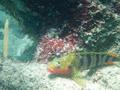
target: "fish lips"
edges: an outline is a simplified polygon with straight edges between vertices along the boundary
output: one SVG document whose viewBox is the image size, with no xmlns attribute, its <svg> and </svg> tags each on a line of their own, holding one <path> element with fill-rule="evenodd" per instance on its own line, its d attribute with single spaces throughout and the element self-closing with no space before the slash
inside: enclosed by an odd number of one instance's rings
<svg viewBox="0 0 120 90">
<path fill-rule="evenodd" d="M 52 73 L 50 74 L 54 74 L 67 75 L 69 74 L 73 71 L 70 69 L 54 69 L 48 68 L 48 72 Z"/>
</svg>

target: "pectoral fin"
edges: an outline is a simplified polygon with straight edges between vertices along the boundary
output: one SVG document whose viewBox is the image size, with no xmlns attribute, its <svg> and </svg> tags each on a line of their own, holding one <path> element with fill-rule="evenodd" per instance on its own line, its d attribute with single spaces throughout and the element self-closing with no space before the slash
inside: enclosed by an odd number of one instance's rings
<svg viewBox="0 0 120 90">
<path fill-rule="evenodd" d="M 71 79 L 73 80 L 79 85 L 82 87 L 85 87 L 86 83 L 86 80 L 82 78 L 78 78 L 74 77 Z"/>
<path fill-rule="evenodd" d="M 86 83 L 85 77 L 79 72 L 76 73 L 75 72 L 73 76 L 72 74 L 72 80 L 73 80 L 79 85 L 82 87 L 85 87 Z"/>
</svg>

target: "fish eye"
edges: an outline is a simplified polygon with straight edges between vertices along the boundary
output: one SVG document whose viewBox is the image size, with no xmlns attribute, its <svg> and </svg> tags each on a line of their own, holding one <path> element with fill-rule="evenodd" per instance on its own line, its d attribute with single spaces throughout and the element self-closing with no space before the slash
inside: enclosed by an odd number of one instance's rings
<svg viewBox="0 0 120 90">
<path fill-rule="evenodd" d="M 60 68 L 60 65 L 57 65 L 56 68 Z"/>
<path fill-rule="evenodd" d="M 60 68 L 60 65 L 61 67 L 59 60 L 56 67 L 59 68 Z"/>
<path fill-rule="evenodd" d="M 58 61 L 58 64 L 60 64 L 60 61 Z"/>
</svg>

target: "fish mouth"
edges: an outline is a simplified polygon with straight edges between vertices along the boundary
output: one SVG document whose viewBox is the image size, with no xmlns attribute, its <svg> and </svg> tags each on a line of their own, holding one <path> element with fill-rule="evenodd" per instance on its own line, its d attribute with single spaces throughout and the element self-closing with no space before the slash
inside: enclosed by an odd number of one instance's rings
<svg viewBox="0 0 120 90">
<path fill-rule="evenodd" d="M 52 74 L 56 74 L 67 75 L 71 73 L 71 69 L 54 69 L 48 68 L 48 72 L 50 72 Z"/>
<path fill-rule="evenodd" d="M 52 69 L 48 68 L 48 72 L 53 73 L 54 73 L 54 69 Z"/>
</svg>

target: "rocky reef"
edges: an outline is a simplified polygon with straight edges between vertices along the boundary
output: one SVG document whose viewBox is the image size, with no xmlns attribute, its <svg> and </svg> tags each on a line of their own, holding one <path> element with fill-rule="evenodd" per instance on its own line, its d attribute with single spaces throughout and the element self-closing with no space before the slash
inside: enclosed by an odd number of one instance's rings
<svg viewBox="0 0 120 90">
<path fill-rule="evenodd" d="M 120 1 L 118 0 L 0 0 L 0 59 L 0 90 L 120 90 L 120 63 L 110 66 L 106 67 L 98 68 L 96 72 L 93 71 L 92 75 L 86 77 L 86 86 L 82 87 L 75 83 L 71 78 L 67 77 L 52 77 L 47 70 L 47 64 L 39 63 L 41 61 L 49 62 L 51 60 L 56 57 L 59 57 L 69 52 L 76 51 L 84 51 L 106 52 L 108 51 L 118 53 L 120 56 Z M 9 37 L 9 54 L 7 59 L 3 58 L 2 53 L 3 55 L 3 39 L 4 35 L 3 28 L 6 18 L 9 20 L 10 25 L 9 30 L 10 28 Z M 84 75 L 90 70 L 88 69 L 80 72 Z"/>
</svg>

